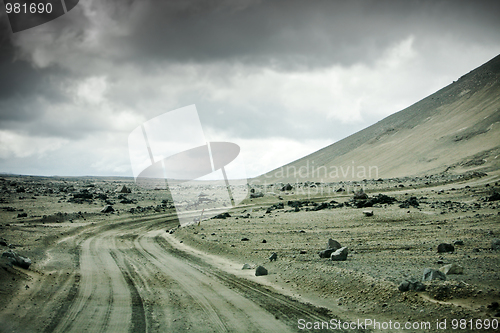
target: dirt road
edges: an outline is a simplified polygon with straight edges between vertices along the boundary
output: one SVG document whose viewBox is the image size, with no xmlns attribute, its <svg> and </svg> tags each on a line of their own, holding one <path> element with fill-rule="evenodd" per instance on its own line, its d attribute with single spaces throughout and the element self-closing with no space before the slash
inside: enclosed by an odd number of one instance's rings
<svg viewBox="0 0 500 333">
<path fill-rule="evenodd" d="M 191 255 L 174 248 L 166 239 L 165 230 L 176 226 L 176 221 L 169 215 L 150 217 L 117 219 L 111 222 L 93 224 L 66 234 L 47 251 L 47 260 L 40 266 L 44 269 L 31 272 L 31 287 L 22 290 L 0 313 L 1 331 L 10 332 L 184 332 L 282 332 L 297 331 L 297 321 L 301 318 L 312 320 L 331 320 L 326 310 L 297 302 L 256 283 L 225 272 Z"/>
</svg>

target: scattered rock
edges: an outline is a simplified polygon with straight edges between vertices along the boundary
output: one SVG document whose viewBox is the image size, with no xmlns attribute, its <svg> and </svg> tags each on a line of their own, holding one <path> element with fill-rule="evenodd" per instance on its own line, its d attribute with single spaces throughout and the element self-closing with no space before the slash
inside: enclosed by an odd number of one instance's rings
<svg viewBox="0 0 500 333">
<path fill-rule="evenodd" d="M 260 192 L 256 192 L 258 193 L 250 193 L 250 198 L 255 198 L 264 197 L 264 193 Z"/>
<path fill-rule="evenodd" d="M 23 212 L 25 213 L 18 213 L 17 218 L 27 217 L 28 216 L 27 213 Z"/>
<path fill-rule="evenodd" d="M 240 240 L 242 241 L 249 241 L 249 238 L 245 237 Z"/>
<path fill-rule="evenodd" d="M 368 199 L 368 195 L 361 189 L 360 190 L 354 193 L 353 199 L 356 200 L 364 200 Z"/>
<path fill-rule="evenodd" d="M 500 239 L 493 239 L 491 245 L 492 243 L 491 248 L 494 250 L 500 250 Z"/>
<path fill-rule="evenodd" d="M 123 185 L 122 189 L 118 192 L 120 193 L 131 193 L 131 190 L 124 185 Z"/>
<path fill-rule="evenodd" d="M 454 246 L 452 244 L 446 243 L 442 243 L 438 245 L 437 252 L 439 253 L 454 252 Z"/>
<path fill-rule="evenodd" d="M 463 267 L 459 265 L 453 263 L 451 264 L 445 265 L 438 269 L 442 272 L 446 275 L 455 274 L 463 274 Z"/>
<path fill-rule="evenodd" d="M 383 204 L 392 204 L 398 200 L 395 197 L 391 197 L 387 195 L 382 194 L 378 194 L 378 195 L 371 199 L 372 201 L 373 199 L 374 203 Z"/>
<path fill-rule="evenodd" d="M 457 240 L 453 242 L 453 245 L 464 245 L 464 242 L 461 240 Z"/>
<path fill-rule="evenodd" d="M 110 213 L 115 211 L 115 209 L 110 205 L 108 205 L 102 209 L 101 212 L 102 213 Z"/>
<path fill-rule="evenodd" d="M 256 269 L 255 274 L 255 276 L 259 276 L 268 275 L 268 270 L 266 269 L 262 266 L 258 266 Z"/>
<path fill-rule="evenodd" d="M 422 281 L 430 281 L 438 279 L 441 280 L 446 280 L 446 275 L 442 272 L 441 271 L 429 268 L 425 268 L 427 269 L 424 269 Z"/>
<path fill-rule="evenodd" d="M 264 239 L 263 238 L 262 243 L 266 243 L 268 242 Z"/>
<path fill-rule="evenodd" d="M 11 264 L 22 268 L 27 269 L 29 268 L 31 264 L 31 260 L 28 258 L 23 257 L 19 255 L 15 252 L 11 250 L 3 252 L 2 257 L 6 257 L 9 258 Z"/>
<path fill-rule="evenodd" d="M 337 250 L 334 249 L 325 249 L 327 250 L 323 250 L 319 252 L 318 253 L 319 257 L 322 258 L 330 258 L 331 254 Z"/>
<path fill-rule="evenodd" d="M 311 211 L 317 211 L 322 210 L 328 208 L 329 208 L 329 204 L 325 202 L 324 202 L 311 209 Z"/>
<path fill-rule="evenodd" d="M 500 193 L 495 191 L 487 200 L 487 201 L 492 202 L 492 201 L 496 201 L 500 200 Z"/>
<path fill-rule="evenodd" d="M 402 202 L 399 206 L 401 208 L 410 208 L 410 206 L 413 206 L 415 208 L 417 208 L 419 205 L 419 203 L 416 197 L 413 196 L 408 199 Z"/>
<path fill-rule="evenodd" d="M 363 214 L 368 217 L 371 216 L 373 216 L 374 215 L 373 210 L 367 210 L 363 211 Z"/>
<path fill-rule="evenodd" d="M 410 291 L 417 291 L 417 292 L 421 291 L 425 291 L 425 285 L 416 279 L 408 279 L 410 280 L 405 280 L 400 284 L 398 288 L 401 292 Z"/>
<path fill-rule="evenodd" d="M 335 251 L 341 248 L 342 247 L 340 243 L 338 241 L 331 239 L 328 240 L 327 249 L 331 249 Z"/>
<path fill-rule="evenodd" d="M 222 213 L 217 215 L 212 218 L 214 219 L 225 219 L 229 217 L 231 217 L 231 215 L 229 213 L 225 212 L 226 213 Z"/>
<path fill-rule="evenodd" d="M 288 184 L 282 187 L 281 191 L 289 191 L 293 190 L 293 186 L 288 183 Z"/>
<path fill-rule="evenodd" d="M 499 306 L 500 306 L 498 302 L 493 302 L 487 306 L 487 308 L 495 310 L 499 308 Z"/>
<path fill-rule="evenodd" d="M 308 252 L 305 250 L 300 250 L 299 254 L 300 253 L 301 254 L 305 254 Z"/>
<path fill-rule="evenodd" d="M 270 261 L 276 261 L 278 257 L 277 255 L 278 254 L 274 252 L 269 258 Z"/>
<path fill-rule="evenodd" d="M 251 269 L 251 265 L 247 263 L 245 263 L 242 268 L 242 270 L 249 269 Z"/>
<path fill-rule="evenodd" d="M 330 259 L 332 261 L 343 261 L 347 260 L 348 250 L 348 248 L 346 247 L 342 247 L 331 254 Z"/>
</svg>

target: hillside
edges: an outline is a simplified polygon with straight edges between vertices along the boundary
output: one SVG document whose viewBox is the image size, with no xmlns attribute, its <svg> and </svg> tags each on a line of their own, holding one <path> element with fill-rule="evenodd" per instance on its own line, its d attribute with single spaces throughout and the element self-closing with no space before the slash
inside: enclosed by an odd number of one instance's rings
<svg viewBox="0 0 500 333">
<path fill-rule="evenodd" d="M 500 159 L 500 55 L 463 76 L 458 80 L 416 103 L 346 138 L 309 155 L 253 179 L 259 183 L 315 181 L 335 182 L 337 181 L 400 177 L 444 172 L 463 172 L 467 170 L 480 170 L 485 172 L 499 170 Z"/>
</svg>

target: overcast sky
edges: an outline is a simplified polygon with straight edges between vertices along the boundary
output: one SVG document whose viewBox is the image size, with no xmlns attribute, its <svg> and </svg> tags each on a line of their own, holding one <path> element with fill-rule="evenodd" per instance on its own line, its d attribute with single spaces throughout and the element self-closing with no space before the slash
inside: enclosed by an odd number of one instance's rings
<svg viewBox="0 0 500 333">
<path fill-rule="evenodd" d="M 132 176 L 127 137 L 136 128 L 151 118 L 188 105 L 196 105 L 205 136 L 209 141 L 226 141 L 239 144 L 248 177 L 256 176 L 318 150 L 362 129 L 414 103 L 457 79 L 500 53 L 500 1 L 358 1 L 230 0 L 110 1 L 82 0 L 73 10 L 53 21 L 37 27 L 13 34 L 3 8 L 0 17 L 0 172 L 37 175 L 65 175 Z"/>
</svg>

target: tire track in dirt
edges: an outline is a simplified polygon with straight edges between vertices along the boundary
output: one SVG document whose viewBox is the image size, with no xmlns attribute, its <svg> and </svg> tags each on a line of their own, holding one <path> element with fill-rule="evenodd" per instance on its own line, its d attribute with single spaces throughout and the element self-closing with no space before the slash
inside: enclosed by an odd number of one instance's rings
<svg viewBox="0 0 500 333">
<path fill-rule="evenodd" d="M 242 279 L 214 267 L 201 259 L 175 248 L 163 237 L 158 233 L 154 238 L 155 242 L 163 248 L 167 252 L 177 257 L 185 259 L 188 264 L 202 273 L 207 276 L 211 276 L 222 282 L 232 289 L 236 290 L 250 300 L 258 304 L 268 312 L 273 314 L 276 318 L 285 319 L 285 322 L 292 328 L 297 329 L 297 323 L 299 319 L 306 319 L 312 321 L 327 322 L 334 318 L 328 309 L 314 306 L 314 305 L 302 303 L 288 296 L 274 292 L 252 281 Z M 351 330 L 350 332 L 365 332 L 361 331 Z"/>
<path fill-rule="evenodd" d="M 182 252 L 168 245 L 166 240 L 158 235 L 178 225 L 177 217 L 170 215 L 166 216 L 129 217 L 104 224 L 93 225 L 64 240 L 78 250 L 76 258 L 79 272 L 66 277 L 65 289 L 61 286 L 52 296 L 54 300 L 61 299 L 61 305 L 50 316 L 43 331 L 47 333 L 54 332 L 178 332 L 187 330 L 198 332 L 282 332 L 298 331 L 296 317 L 327 320 L 326 314 L 314 307 L 303 304 L 271 291 L 260 285 L 218 270 L 199 259 Z"/>
<path fill-rule="evenodd" d="M 127 284 L 129 291 L 131 295 L 131 321 L 130 332 L 136 333 L 143 332 L 147 332 L 147 323 L 145 314 L 143 301 L 133 280 L 131 276 L 133 271 L 130 266 L 123 257 L 119 259 L 116 251 L 110 251 L 111 256 L 120 270 Z"/>
<path fill-rule="evenodd" d="M 282 332 L 297 331 L 296 323 L 288 323 L 288 327 L 263 307 L 248 299 L 234 288 L 230 288 L 220 282 L 217 277 L 207 275 L 203 272 L 192 267 L 185 259 L 172 256 L 168 249 L 161 247 L 153 237 L 161 231 L 152 231 L 138 238 L 135 243 L 137 247 L 146 258 L 163 272 L 171 276 L 204 307 L 205 311 L 214 312 L 225 324 L 229 331 Z M 212 314 L 209 318 L 213 321 L 217 320 Z"/>
</svg>

